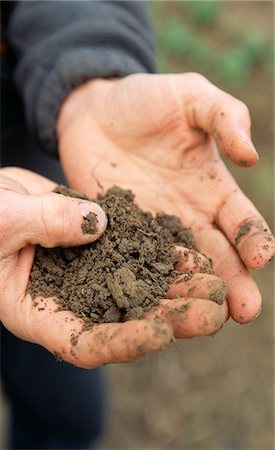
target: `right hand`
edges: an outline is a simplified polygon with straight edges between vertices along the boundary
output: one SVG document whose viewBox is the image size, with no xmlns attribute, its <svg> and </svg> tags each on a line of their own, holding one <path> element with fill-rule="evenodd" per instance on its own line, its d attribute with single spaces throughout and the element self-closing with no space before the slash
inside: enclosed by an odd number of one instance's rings
<svg viewBox="0 0 275 450">
<path fill-rule="evenodd" d="M 188 286 L 185 282 L 172 286 L 167 296 L 172 299 L 176 296 L 183 296 L 174 300 L 163 300 L 160 305 L 149 311 L 144 320 L 132 321 L 121 323 L 95 325 L 91 330 L 82 332 L 82 321 L 69 311 L 56 311 L 56 304 L 52 298 L 43 299 L 39 296 L 38 303 L 43 302 L 43 311 L 36 307 L 30 294 L 26 292 L 35 252 L 35 243 L 46 247 L 83 245 L 98 239 L 106 227 L 106 216 L 99 206 L 92 202 L 62 196 L 51 192 L 56 185 L 52 181 L 26 170 L 15 168 L 5 168 L 0 170 L 0 246 L 0 317 L 5 327 L 19 338 L 41 345 L 64 360 L 77 366 L 91 368 L 107 363 L 132 361 L 147 353 L 160 350 L 167 347 L 175 337 L 186 338 L 214 333 L 222 326 L 225 316 L 223 308 L 212 301 L 208 300 L 215 289 L 219 291 L 223 280 L 208 274 L 195 274 L 201 280 L 208 277 L 212 284 L 212 288 L 190 289 L 193 294 L 202 297 L 198 299 L 188 298 Z M 98 218 L 98 235 L 83 235 L 81 228 L 83 209 L 85 214 L 91 211 L 96 213 Z M 186 253 L 179 264 L 179 270 L 186 271 L 193 269 L 200 272 L 200 264 L 195 267 L 194 258 Z M 71 337 L 80 333 L 76 346 L 71 344 Z M 201 286 L 208 285 L 202 281 Z M 72 323 L 69 318 L 75 319 Z"/>
</svg>

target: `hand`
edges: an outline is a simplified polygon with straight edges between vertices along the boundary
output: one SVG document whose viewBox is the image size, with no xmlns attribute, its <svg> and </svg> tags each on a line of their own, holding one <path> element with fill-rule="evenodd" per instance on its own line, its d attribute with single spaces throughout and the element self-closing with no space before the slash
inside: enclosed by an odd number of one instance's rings
<svg viewBox="0 0 275 450">
<path fill-rule="evenodd" d="M 218 89 L 200 75 L 191 73 L 182 75 L 132 75 L 120 80 L 99 80 L 89 81 L 71 93 L 64 103 L 59 116 L 57 130 L 61 160 L 70 185 L 90 196 L 102 186 L 104 190 L 115 184 L 135 191 L 137 204 L 144 209 L 154 212 L 161 211 L 179 216 L 184 224 L 193 228 L 199 249 L 213 259 L 215 272 L 226 281 L 228 289 L 228 303 L 231 316 L 239 323 L 249 322 L 259 314 L 261 307 L 261 295 L 247 268 L 259 269 L 269 262 L 274 253 L 274 240 L 267 225 L 252 203 L 243 194 L 220 158 L 216 142 L 224 155 L 238 165 L 245 167 L 256 164 L 258 157 L 250 138 L 250 120 L 247 108 L 244 104 Z"/>
<path fill-rule="evenodd" d="M 56 311 L 57 306 L 53 299 L 38 297 L 36 306 L 26 290 L 33 261 L 36 243 L 46 247 L 81 245 L 95 240 L 102 234 L 106 225 L 106 217 L 100 207 L 92 202 L 70 198 L 49 192 L 56 186 L 52 181 L 26 170 L 13 168 L 8 168 L 0 170 L 0 204 L 1 208 L 0 221 L 0 314 L 1 320 L 7 329 L 20 338 L 43 346 L 58 357 L 78 366 L 91 368 L 105 363 L 131 361 L 147 353 L 166 348 L 175 337 L 189 337 L 212 334 L 220 328 L 224 321 L 224 313 L 219 305 L 207 299 L 213 295 L 220 294 L 220 303 L 224 300 L 225 293 L 222 280 L 212 275 L 199 273 L 205 265 L 205 257 L 186 252 L 178 266 L 179 270 L 186 271 L 193 267 L 197 276 L 206 277 L 209 283 L 208 289 L 193 291 L 193 296 L 198 293 L 201 299 L 192 299 L 188 294 L 176 300 L 163 300 L 160 306 L 148 312 L 144 320 L 115 324 L 105 324 L 95 325 L 90 331 L 82 332 L 82 321 L 76 318 L 71 311 Z M 98 222 L 98 235 L 83 235 L 81 228 L 82 216 L 91 211 L 97 214 Z M 178 294 L 180 284 L 172 286 L 168 294 L 171 299 Z M 72 341 L 72 337 L 79 335 L 77 343 Z"/>
</svg>

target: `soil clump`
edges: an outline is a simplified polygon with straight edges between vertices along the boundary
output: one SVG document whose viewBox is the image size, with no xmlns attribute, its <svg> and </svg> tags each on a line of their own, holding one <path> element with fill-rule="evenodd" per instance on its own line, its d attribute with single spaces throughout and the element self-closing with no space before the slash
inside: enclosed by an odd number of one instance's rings
<svg viewBox="0 0 275 450">
<path fill-rule="evenodd" d="M 179 274 L 174 267 L 180 257 L 174 245 L 179 244 L 191 249 L 196 248 L 191 230 L 182 226 L 179 218 L 161 213 L 154 216 L 149 212 L 144 212 L 134 204 L 134 195 L 131 191 L 113 187 L 107 191 L 105 195 L 98 195 L 96 201 L 106 213 L 108 220 L 107 228 L 100 239 L 88 245 L 77 247 L 47 249 L 37 245 L 34 262 L 30 276 L 28 291 L 34 298 L 38 296 L 55 298 L 59 310 L 69 310 L 84 321 L 86 327 L 93 323 L 116 322 L 142 318 L 145 311 L 158 304 L 165 294 L 170 284 Z M 83 222 L 82 229 L 84 233 L 94 232 L 96 228 L 96 216 L 91 212 Z M 73 197 L 87 199 L 87 197 L 64 186 L 58 186 L 54 192 Z"/>
</svg>

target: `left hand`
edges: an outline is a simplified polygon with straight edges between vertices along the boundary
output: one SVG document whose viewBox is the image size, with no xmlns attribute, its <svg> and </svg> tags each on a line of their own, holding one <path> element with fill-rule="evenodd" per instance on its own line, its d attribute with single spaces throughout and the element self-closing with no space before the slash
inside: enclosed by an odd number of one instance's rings
<svg viewBox="0 0 275 450">
<path fill-rule="evenodd" d="M 132 75 L 120 80 L 94 80 L 86 83 L 73 91 L 63 105 L 58 119 L 57 130 L 61 160 L 66 175 L 71 186 L 91 196 L 101 186 L 105 190 L 115 184 L 134 191 L 137 204 L 142 208 L 153 212 L 162 211 L 179 216 L 184 225 L 192 227 L 199 249 L 213 259 L 215 272 L 226 281 L 228 289 L 228 303 L 231 316 L 239 323 L 249 322 L 259 314 L 261 306 L 261 295 L 247 268 L 259 269 L 267 263 L 274 253 L 274 240 L 266 223 L 254 206 L 242 192 L 222 161 L 215 143 L 219 146 L 224 155 L 238 165 L 245 167 L 256 164 L 258 157 L 250 138 L 250 120 L 247 108 L 244 104 L 218 89 L 199 74 L 188 73 L 181 75 Z"/>
</svg>

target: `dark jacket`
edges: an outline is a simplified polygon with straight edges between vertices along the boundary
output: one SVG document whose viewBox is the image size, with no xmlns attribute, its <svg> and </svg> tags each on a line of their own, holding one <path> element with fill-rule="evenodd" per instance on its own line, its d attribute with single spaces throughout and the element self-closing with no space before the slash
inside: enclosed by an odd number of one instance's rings
<svg viewBox="0 0 275 450">
<path fill-rule="evenodd" d="M 155 72 L 153 40 L 146 1 L 89 1 L 38 1 L 2 2 L 2 13 L 4 40 L 13 53 L 9 61 L 10 66 L 7 72 L 10 73 L 23 100 L 26 120 L 30 131 L 50 153 L 56 151 L 55 122 L 61 103 L 74 87 L 91 78 L 121 76 L 139 72 Z"/>
</svg>

